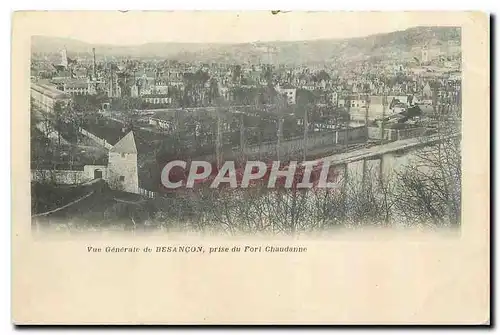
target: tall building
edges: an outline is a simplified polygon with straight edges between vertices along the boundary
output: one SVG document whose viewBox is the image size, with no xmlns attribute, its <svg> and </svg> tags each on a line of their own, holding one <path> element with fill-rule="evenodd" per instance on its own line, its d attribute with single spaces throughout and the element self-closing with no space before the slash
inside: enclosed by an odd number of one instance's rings
<svg viewBox="0 0 500 335">
<path fill-rule="evenodd" d="M 337 107 L 338 103 L 338 93 L 334 91 L 335 92 L 332 92 L 331 98 L 331 102 L 333 106 Z"/>
<path fill-rule="evenodd" d="M 429 51 L 427 47 L 428 46 L 424 46 L 422 49 L 421 54 L 421 62 L 425 63 L 429 61 Z"/>
<path fill-rule="evenodd" d="M 423 88 L 422 94 L 424 98 L 428 98 L 427 99 L 432 97 L 432 91 L 430 86 L 428 82 L 427 82 Z"/>
<path fill-rule="evenodd" d="M 134 83 L 134 85 L 132 85 L 131 90 L 131 97 L 137 97 L 139 96 L 139 92 L 137 84 Z"/>
<path fill-rule="evenodd" d="M 116 74 L 112 68 L 111 68 L 109 72 L 109 74 L 107 82 L 107 93 L 108 97 L 112 98 L 115 97 L 120 97 L 121 95 L 121 91 L 119 88 L 118 82 L 118 78 Z"/>
<path fill-rule="evenodd" d="M 67 52 L 65 48 L 63 49 L 62 49 L 60 53 L 61 53 L 61 61 L 58 65 L 62 67 L 66 68 L 68 67 L 68 63 Z"/>
</svg>

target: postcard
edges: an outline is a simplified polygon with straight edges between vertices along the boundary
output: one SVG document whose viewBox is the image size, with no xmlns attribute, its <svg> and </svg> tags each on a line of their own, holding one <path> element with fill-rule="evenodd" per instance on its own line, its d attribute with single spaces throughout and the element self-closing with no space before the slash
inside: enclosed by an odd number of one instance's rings
<svg viewBox="0 0 500 335">
<path fill-rule="evenodd" d="M 18 325 L 88 324 L 205 325 L 490 325 L 489 105 L 489 16 L 479 12 L 456 12 L 106 11 L 28 11 L 13 13 L 12 60 L 12 322 Z"/>
</svg>

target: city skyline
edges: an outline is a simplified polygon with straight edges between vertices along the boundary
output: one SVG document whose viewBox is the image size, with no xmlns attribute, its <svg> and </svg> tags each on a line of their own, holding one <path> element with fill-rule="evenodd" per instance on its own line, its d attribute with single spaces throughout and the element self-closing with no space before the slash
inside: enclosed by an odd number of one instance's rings
<svg viewBox="0 0 500 335">
<path fill-rule="evenodd" d="M 182 39 L 203 27 L 209 34 L 220 29 L 225 40 L 235 39 L 247 23 L 255 26 L 246 37 L 256 38 L 260 26 L 276 33 L 267 36 L 275 38 L 284 30 L 293 38 L 321 37 L 313 42 L 271 42 L 259 44 L 160 43 L 120 47 L 97 45 L 63 39 L 31 38 L 32 56 L 30 68 L 31 154 L 33 228 L 44 229 L 45 222 L 70 218 L 84 229 L 96 224 L 105 229 L 116 224 L 125 229 L 162 229 L 171 226 L 163 219 L 180 214 L 172 208 L 184 208 L 178 222 L 185 230 L 214 230 L 224 234 L 248 230 L 275 234 L 327 230 L 340 224 L 418 225 L 422 222 L 438 226 L 460 226 L 460 184 L 454 169 L 460 164 L 461 96 L 461 31 L 459 27 L 414 25 L 409 29 L 380 33 L 371 28 L 369 37 L 347 38 L 346 33 L 361 33 L 362 29 L 350 29 L 364 19 L 345 19 L 351 25 L 335 33 L 345 38 L 340 40 L 324 39 L 335 34 L 320 20 L 329 19 L 335 21 L 336 13 L 305 14 L 298 18 L 297 13 L 273 14 L 258 12 L 243 14 L 209 12 L 198 20 L 198 12 L 161 13 Z M 140 14 L 144 21 L 127 24 L 93 15 L 92 22 L 85 22 L 85 13 L 78 24 L 62 23 L 55 28 L 75 39 L 81 37 L 66 29 L 77 26 L 109 36 L 108 31 L 133 34 L 141 25 L 143 34 L 154 27 L 156 13 Z M 262 177 L 251 186 L 263 191 L 254 200 L 252 191 L 242 194 L 241 203 L 226 203 L 226 185 L 238 189 L 238 176 L 244 176 L 249 162 L 256 162 Z M 453 162 L 446 168 L 450 176 L 437 175 L 435 162 Z M 184 187 L 203 197 L 200 202 L 184 198 Z M 423 177 L 412 168 L 426 163 L 431 172 Z M 294 174 L 293 179 L 273 176 L 280 167 Z M 135 19 L 136 13 L 124 13 L 120 19 L 108 12 L 105 17 L 121 20 Z M 202 221 L 191 226 L 191 214 L 203 212 Z M 419 204 L 426 201 L 434 204 L 431 214 Z M 312 188 L 296 199 L 295 188 Z M 58 58 L 51 59 L 42 53 L 53 53 L 63 47 Z M 335 191 L 322 189 L 325 178 Z M 293 198 L 296 202 L 291 213 L 286 203 Z M 226 206 L 234 207 L 234 212 L 218 212 Z M 77 61 L 79 51 L 86 55 L 86 61 Z M 419 184 L 408 184 L 408 177 L 419 179 Z M 257 17 L 276 22 L 273 28 Z M 228 182 L 223 171 L 229 171 L 234 178 Z M 446 153 L 446 157 L 435 151 L 436 145 Z M 261 211 L 269 205 L 279 211 Z M 219 227 L 220 219 L 227 220 L 227 226 Z M 241 178 L 241 190 L 249 187 Z M 422 194 L 420 185 L 431 191 Z M 396 207 L 387 207 L 387 201 L 394 202 Z M 396 14 L 392 23 L 405 14 Z M 200 171 L 193 162 L 202 162 Z M 416 198 L 408 198 L 406 194 L 417 194 Z M 441 184 L 455 185 L 450 190 Z M 316 26 L 307 22 L 314 17 Z M 441 199 L 453 199 L 451 205 Z M 47 32 L 34 29 L 38 35 Z"/>
<path fill-rule="evenodd" d="M 291 12 L 285 6 L 258 12 L 156 11 L 19 11 L 12 13 L 11 68 L 11 161 L 12 319 L 15 324 L 269 324 L 489 324 L 489 180 L 490 36 L 491 16 L 479 11 Z"/>
</svg>

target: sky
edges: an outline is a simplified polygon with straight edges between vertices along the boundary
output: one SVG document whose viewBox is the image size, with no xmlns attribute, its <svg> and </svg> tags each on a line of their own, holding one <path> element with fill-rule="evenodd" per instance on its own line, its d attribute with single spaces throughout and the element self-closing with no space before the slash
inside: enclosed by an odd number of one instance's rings
<svg viewBox="0 0 500 335">
<path fill-rule="evenodd" d="M 306 40 L 356 37 L 407 29 L 420 23 L 413 20 L 404 12 L 393 14 L 378 12 L 287 12 L 274 15 L 269 11 L 237 12 L 162 12 L 158 11 L 142 12 L 137 11 L 125 12 L 113 11 L 61 12 L 37 12 L 35 16 L 30 18 L 31 29 L 34 35 L 40 35 L 71 38 L 94 44 L 131 45 L 156 42 L 227 43 L 239 43 L 261 41 L 279 41 Z"/>
</svg>

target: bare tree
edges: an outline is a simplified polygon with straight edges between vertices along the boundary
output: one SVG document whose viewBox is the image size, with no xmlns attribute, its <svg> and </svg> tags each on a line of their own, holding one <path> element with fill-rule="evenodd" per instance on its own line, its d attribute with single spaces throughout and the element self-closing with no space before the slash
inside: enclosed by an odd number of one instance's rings
<svg viewBox="0 0 500 335">
<path fill-rule="evenodd" d="M 400 213 L 407 221 L 414 222 L 456 226 L 460 225 L 461 203 L 461 153 L 460 118 L 448 112 L 452 109 L 449 104 L 444 103 L 438 104 L 435 107 L 437 111 L 435 119 L 429 121 L 426 126 L 435 130 L 435 134 L 431 135 L 435 140 L 435 144 L 427 145 L 415 153 L 413 161 L 397 174 L 397 190 L 400 200 L 397 204 Z"/>
</svg>

